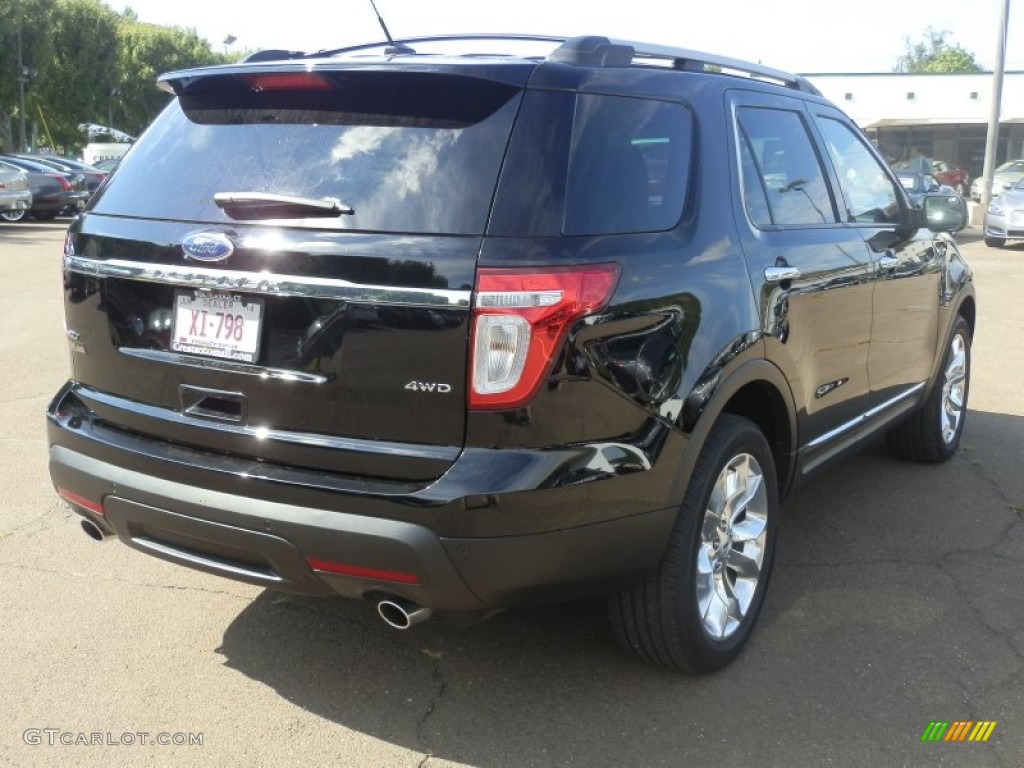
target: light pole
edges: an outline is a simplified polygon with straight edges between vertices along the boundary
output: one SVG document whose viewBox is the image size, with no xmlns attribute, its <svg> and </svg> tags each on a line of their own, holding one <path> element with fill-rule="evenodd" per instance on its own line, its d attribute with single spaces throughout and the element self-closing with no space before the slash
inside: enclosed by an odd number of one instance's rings
<svg viewBox="0 0 1024 768">
<path fill-rule="evenodd" d="M 27 151 L 26 142 L 25 98 L 25 84 L 27 81 L 27 70 L 23 62 L 21 21 L 19 19 L 19 25 L 17 33 L 18 61 L 19 112 L 19 153 L 23 153 Z"/>
<path fill-rule="evenodd" d="M 991 104 L 987 136 L 984 166 L 980 187 L 980 209 L 983 216 L 988 207 L 991 197 L 992 179 L 995 166 L 998 143 L 999 124 L 1001 112 L 1001 96 L 1005 64 L 1005 46 L 1007 37 L 1009 8 L 1010 0 L 1004 0 L 1000 16 L 993 81 Z"/>
</svg>

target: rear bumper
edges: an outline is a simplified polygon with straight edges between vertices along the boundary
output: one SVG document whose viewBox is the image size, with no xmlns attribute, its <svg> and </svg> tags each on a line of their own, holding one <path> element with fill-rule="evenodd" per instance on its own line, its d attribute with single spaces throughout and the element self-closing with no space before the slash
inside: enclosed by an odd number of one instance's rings
<svg viewBox="0 0 1024 768">
<path fill-rule="evenodd" d="M 638 473 L 559 488 L 543 487 L 551 473 L 537 472 L 541 457 L 517 479 L 508 476 L 499 451 L 467 452 L 446 476 L 425 487 L 390 484 L 389 490 L 338 487 L 311 492 L 299 482 L 288 483 L 283 476 L 217 472 L 198 466 L 181 467 L 181 449 L 137 436 L 108 434 L 58 412 L 59 396 L 48 415 L 51 478 L 56 487 L 102 507 L 103 515 L 72 505 L 78 512 L 135 549 L 178 564 L 263 587 L 309 595 L 339 595 L 356 598 L 385 594 L 397 595 L 438 611 L 482 611 L 596 595 L 640 581 L 657 566 L 675 519 L 676 508 L 636 501 L 625 502 Z M 529 530 L 530 516 L 516 512 L 534 507 L 534 520 L 559 513 L 554 503 L 571 510 L 580 524 L 549 530 Z M 501 523 L 507 535 L 454 535 L 459 519 L 482 517 Z M 597 486 L 625 512 L 619 517 L 608 517 Z M 489 484 L 499 480 L 507 486 L 519 484 L 514 493 L 487 495 Z M 149 442 L 165 457 L 145 456 L 137 442 Z M 323 563 L 338 565 L 346 573 L 336 573 Z M 490 498 L 490 504 L 477 506 L 479 498 Z M 540 485 L 528 489 L 527 478 Z M 488 470 L 488 456 L 496 465 Z"/>
</svg>

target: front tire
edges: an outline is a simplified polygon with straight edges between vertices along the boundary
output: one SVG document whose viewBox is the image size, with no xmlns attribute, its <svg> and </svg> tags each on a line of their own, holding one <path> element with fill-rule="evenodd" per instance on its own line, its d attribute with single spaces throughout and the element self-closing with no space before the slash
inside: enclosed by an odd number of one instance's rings
<svg viewBox="0 0 1024 768">
<path fill-rule="evenodd" d="M 760 430 L 749 420 L 725 413 L 716 422 L 698 458 L 675 525 L 658 571 L 639 587 L 611 596 L 609 610 L 615 637 L 624 650 L 647 662 L 688 673 L 703 673 L 721 669 L 737 657 L 749 639 L 763 603 L 773 562 L 778 504 L 778 486 L 771 449 Z"/>
<path fill-rule="evenodd" d="M 990 237 L 986 236 L 984 239 L 985 245 L 989 247 L 1001 248 L 1004 247 L 1006 242 L 1005 239 L 1001 238 Z"/>
<path fill-rule="evenodd" d="M 970 353 L 971 339 L 970 329 L 963 316 L 958 316 L 954 324 L 937 378 L 927 399 L 921 407 L 911 418 L 892 429 L 886 437 L 889 451 L 899 458 L 928 463 L 942 463 L 955 454 L 962 434 L 967 413 L 971 357 Z"/>
<path fill-rule="evenodd" d="M 7 222 L 13 223 L 22 221 L 27 218 L 28 212 L 26 209 L 21 209 L 17 210 L 10 210 L 0 211 L 0 219 Z"/>
</svg>

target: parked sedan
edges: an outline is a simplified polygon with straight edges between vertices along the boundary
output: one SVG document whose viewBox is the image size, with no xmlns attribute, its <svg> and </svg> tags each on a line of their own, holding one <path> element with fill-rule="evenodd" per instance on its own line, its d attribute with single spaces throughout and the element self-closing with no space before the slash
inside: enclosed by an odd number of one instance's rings
<svg viewBox="0 0 1024 768">
<path fill-rule="evenodd" d="M 42 220 L 51 219 L 67 209 L 77 212 L 83 208 L 89 194 L 86 187 L 85 177 L 81 174 L 74 175 L 60 171 L 50 166 L 21 158 L 2 154 L 0 162 L 3 166 L 26 172 L 33 197 L 31 213 L 34 218 Z M 25 216 L 25 212 L 19 218 L 6 220 L 22 220 Z"/>
<path fill-rule="evenodd" d="M 1011 187 L 1018 181 L 1024 177 L 1024 159 L 1016 159 L 1003 164 L 995 170 L 992 183 L 992 197 L 999 195 Z M 980 179 L 975 179 L 971 186 L 970 196 L 973 200 L 980 201 L 981 194 Z"/>
<path fill-rule="evenodd" d="M 990 247 L 1003 247 L 1009 239 L 1024 239 L 1024 177 L 997 198 L 993 199 L 986 212 L 984 223 L 984 237 L 986 245 Z"/>
<path fill-rule="evenodd" d="M 16 170 L 4 168 L 0 168 L 0 218 L 7 221 L 17 220 L 24 216 L 26 211 L 31 208 L 32 200 L 32 195 L 25 173 Z"/>
<path fill-rule="evenodd" d="M 25 155 L 19 155 L 15 157 L 51 166 L 57 170 L 74 175 L 79 174 L 84 175 L 88 194 L 92 196 L 106 177 L 107 172 L 78 161 L 62 157 L 53 156 Z"/>
</svg>

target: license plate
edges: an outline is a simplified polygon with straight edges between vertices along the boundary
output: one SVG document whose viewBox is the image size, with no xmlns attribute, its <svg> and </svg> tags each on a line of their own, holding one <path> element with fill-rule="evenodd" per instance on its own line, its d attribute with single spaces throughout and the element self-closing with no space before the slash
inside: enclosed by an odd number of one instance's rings
<svg viewBox="0 0 1024 768">
<path fill-rule="evenodd" d="M 262 301 L 230 293 L 194 291 L 176 293 L 171 347 L 175 351 L 246 362 L 255 362 L 258 353 L 262 322 Z"/>
</svg>

